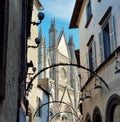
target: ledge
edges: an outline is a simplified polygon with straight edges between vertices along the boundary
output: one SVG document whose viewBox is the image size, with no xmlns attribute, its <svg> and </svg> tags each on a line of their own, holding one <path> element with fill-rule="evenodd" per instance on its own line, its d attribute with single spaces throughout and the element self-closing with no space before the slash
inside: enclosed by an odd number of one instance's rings
<svg viewBox="0 0 120 122">
<path fill-rule="evenodd" d="M 102 25 L 106 18 L 110 13 L 112 9 L 112 7 L 110 6 L 105 13 L 99 22 L 99 25 Z"/>
<path fill-rule="evenodd" d="M 102 68 L 104 66 L 115 56 L 115 52 L 120 52 L 120 45 L 117 49 L 116 47 L 116 50 L 112 53 L 111 54 L 107 59 L 106 57 L 106 60 L 101 63 L 96 69 L 95 72 L 98 73 Z M 88 84 L 94 77 L 92 74 L 88 79 L 84 85 L 81 89 L 82 92 L 84 89 Z"/>
<path fill-rule="evenodd" d="M 81 11 L 82 6 L 83 2 L 83 0 L 76 0 L 74 8 L 71 19 L 69 27 L 69 29 L 78 28 L 78 25 L 76 23 L 78 18 Z"/>
<path fill-rule="evenodd" d="M 87 46 L 89 46 L 94 37 L 94 35 L 92 34 L 87 44 Z"/>
<path fill-rule="evenodd" d="M 93 16 L 92 14 L 91 14 L 87 21 L 85 25 L 85 28 L 88 28 L 89 25 Z"/>
</svg>

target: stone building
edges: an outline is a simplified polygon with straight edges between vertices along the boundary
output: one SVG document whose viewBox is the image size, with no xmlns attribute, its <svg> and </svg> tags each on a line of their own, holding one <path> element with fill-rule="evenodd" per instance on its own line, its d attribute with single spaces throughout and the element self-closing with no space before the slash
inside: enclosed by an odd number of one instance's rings
<svg viewBox="0 0 120 122">
<path fill-rule="evenodd" d="M 45 79 L 48 81 L 48 86 L 47 90 L 50 94 L 49 101 L 49 121 L 53 122 L 57 121 L 76 122 L 80 121 L 80 114 L 78 110 L 79 96 L 80 93 L 79 88 L 80 83 L 78 75 L 78 71 L 77 67 L 69 66 L 71 65 L 66 66 L 62 65 L 58 65 L 58 66 L 50 68 L 41 73 L 40 74 L 38 78 L 39 81 L 42 81 L 41 84 L 44 83 Z M 38 55 L 38 63 L 39 71 L 47 67 L 49 67 L 53 65 L 63 63 L 67 64 L 74 63 L 72 64 L 77 64 L 77 62 L 75 54 L 75 47 L 74 43 L 73 38 L 71 35 L 69 38 L 68 44 L 67 42 L 64 30 L 62 29 L 59 35 L 58 34 L 57 28 L 56 26 L 55 19 L 52 19 L 51 22 L 49 32 L 49 45 L 47 51 L 46 48 L 46 41 L 42 33 L 42 27 L 40 30 L 39 37 L 41 41 L 39 48 Z M 43 104 L 42 101 L 43 101 L 41 98 L 41 105 Z"/>
<path fill-rule="evenodd" d="M 27 92 L 26 97 L 29 103 L 28 108 L 28 112 L 26 118 L 26 122 L 47 122 L 48 120 L 48 106 L 45 106 L 43 111 L 39 110 L 38 109 L 40 105 L 41 101 L 41 98 L 43 101 L 43 98 L 45 102 L 48 102 L 49 94 L 46 89 L 47 89 L 45 85 L 42 83 L 41 85 L 41 81 L 38 81 L 38 77 L 36 77 L 31 85 L 32 89 L 31 91 Z M 26 86 L 27 88 L 28 84 L 33 76 L 37 73 L 38 73 L 38 46 L 41 46 L 35 43 L 36 37 L 38 40 L 38 26 L 32 24 L 31 27 L 31 35 L 29 39 L 28 40 L 27 47 L 28 45 L 27 54 L 27 61 L 29 64 L 32 60 L 32 67 L 29 67 L 28 69 L 26 82 Z M 31 21 L 37 23 L 38 21 L 38 13 L 43 9 L 44 9 L 39 0 L 34 0 L 33 2 L 32 17 Z M 41 118 L 41 113 L 43 115 Z M 40 41 L 39 39 L 40 43 L 43 43 Z M 36 116 L 34 116 L 35 114 L 36 112 Z M 36 48 L 33 48 L 34 47 Z M 37 111 L 38 110 L 38 113 Z"/>
<path fill-rule="evenodd" d="M 31 11 L 30 7 L 33 3 L 29 0 L 28 1 L 24 0 L 16 0 L 18 1 L 10 0 L 1 0 L 0 3 L 0 122 L 24 122 L 25 120 L 26 109 L 25 108 L 25 89 L 26 69 L 26 41 L 30 34 L 29 32 L 31 15 Z M 30 11 L 27 10 L 29 9 Z"/>
<path fill-rule="evenodd" d="M 81 65 L 95 72 L 89 72 L 85 70 L 81 69 L 81 81 L 82 85 L 81 92 L 82 92 L 80 105 L 82 109 L 81 110 L 83 114 L 83 118 L 84 122 L 119 122 L 120 120 L 120 81 L 120 74 L 119 76 L 120 71 L 120 67 L 119 63 L 120 59 L 120 27 L 119 29 L 120 23 L 120 1 L 118 0 L 83 0 L 76 0 L 76 1 L 70 24 L 70 28 L 79 28 L 80 40 L 80 59 Z"/>
</svg>

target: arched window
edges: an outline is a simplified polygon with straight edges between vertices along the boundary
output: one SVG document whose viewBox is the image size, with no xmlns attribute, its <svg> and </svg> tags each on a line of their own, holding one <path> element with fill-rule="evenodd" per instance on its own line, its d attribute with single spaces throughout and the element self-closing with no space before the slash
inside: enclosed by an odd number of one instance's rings
<svg viewBox="0 0 120 122">
<path fill-rule="evenodd" d="M 91 119 L 89 113 L 87 113 L 85 122 L 91 122 Z"/>
<path fill-rule="evenodd" d="M 120 96 L 116 94 L 115 94 L 111 96 L 108 101 L 106 108 L 106 122 L 116 122 L 116 120 L 119 122 L 120 120 Z"/>
<path fill-rule="evenodd" d="M 93 122 L 102 122 L 102 119 L 100 109 L 97 107 L 95 107 L 93 114 Z"/>
</svg>

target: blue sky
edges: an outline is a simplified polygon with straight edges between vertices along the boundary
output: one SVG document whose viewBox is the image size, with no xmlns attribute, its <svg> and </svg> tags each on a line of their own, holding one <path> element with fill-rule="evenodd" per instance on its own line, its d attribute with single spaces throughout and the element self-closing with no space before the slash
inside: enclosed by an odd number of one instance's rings
<svg viewBox="0 0 120 122">
<path fill-rule="evenodd" d="M 68 43 L 69 35 L 71 35 L 72 33 L 73 37 L 76 50 L 77 49 L 79 49 L 79 42 L 78 29 L 69 29 L 69 26 L 73 10 L 75 4 L 75 0 L 40 0 L 42 5 L 43 5 L 44 9 L 45 10 L 40 11 L 43 12 L 45 15 L 45 17 L 41 24 L 42 28 L 43 35 L 46 39 L 46 41 L 47 45 L 49 40 L 48 36 L 48 32 L 50 27 L 51 19 L 55 17 L 56 25 L 58 31 L 58 35 L 63 27 L 64 29 L 67 41 Z"/>
</svg>

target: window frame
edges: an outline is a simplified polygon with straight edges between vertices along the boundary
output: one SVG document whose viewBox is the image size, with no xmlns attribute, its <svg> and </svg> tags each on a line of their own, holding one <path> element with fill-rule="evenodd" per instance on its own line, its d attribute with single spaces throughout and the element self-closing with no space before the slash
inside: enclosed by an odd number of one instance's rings
<svg viewBox="0 0 120 122">
<path fill-rule="evenodd" d="M 103 44 L 104 52 L 104 59 L 108 58 L 111 53 L 111 49 L 110 38 L 110 32 L 108 31 L 110 31 L 109 24 L 110 26 L 109 21 L 109 17 L 108 19 L 102 27 L 102 31 L 103 35 L 102 34 L 103 38 L 102 36 L 103 40 Z M 108 30 L 106 29 L 107 27 L 108 29 Z M 106 30 L 107 30 L 107 31 L 106 32 Z"/>
<path fill-rule="evenodd" d="M 101 18 L 102 22 L 101 26 L 101 30 L 98 34 L 99 40 L 100 53 L 101 61 L 102 62 L 108 58 L 114 51 L 117 47 L 116 37 L 115 32 L 114 17 L 111 13 L 111 12 L 106 16 L 108 17 L 104 18 L 104 22 Z M 108 25 L 109 34 L 108 32 L 109 39 L 106 41 L 105 37 L 104 39 L 105 33 L 105 29 Z M 107 51 L 106 49 L 107 47 Z"/>
<path fill-rule="evenodd" d="M 85 28 L 89 28 L 88 27 L 93 16 L 92 13 L 91 0 L 89 0 L 88 4 L 87 2 L 86 11 L 86 21 L 87 21 L 85 25 Z M 90 10 L 90 11 L 89 12 L 89 10 Z"/>
<path fill-rule="evenodd" d="M 92 14 L 91 4 L 91 0 L 89 0 L 89 1 L 86 8 L 86 17 L 88 21 L 89 19 Z"/>
<path fill-rule="evenodd" d="M 97 67 L 97 60 L 96 55 L 97 57 L 96 52 L 96 43 L 94 39 L 94 35 L 91 35 L 91 36 L 87 44 L 88 48 L 87 57 L 87 64 L 88 66 L 86 67 L 93 71 L 95 71 Z M 88 76 L 91 76 L 93 74 L 89 72 L 87 73 L 89 73 Z M 91 59 L 91 60 L 90 61 L 90 59 Z"/>
</svg>

